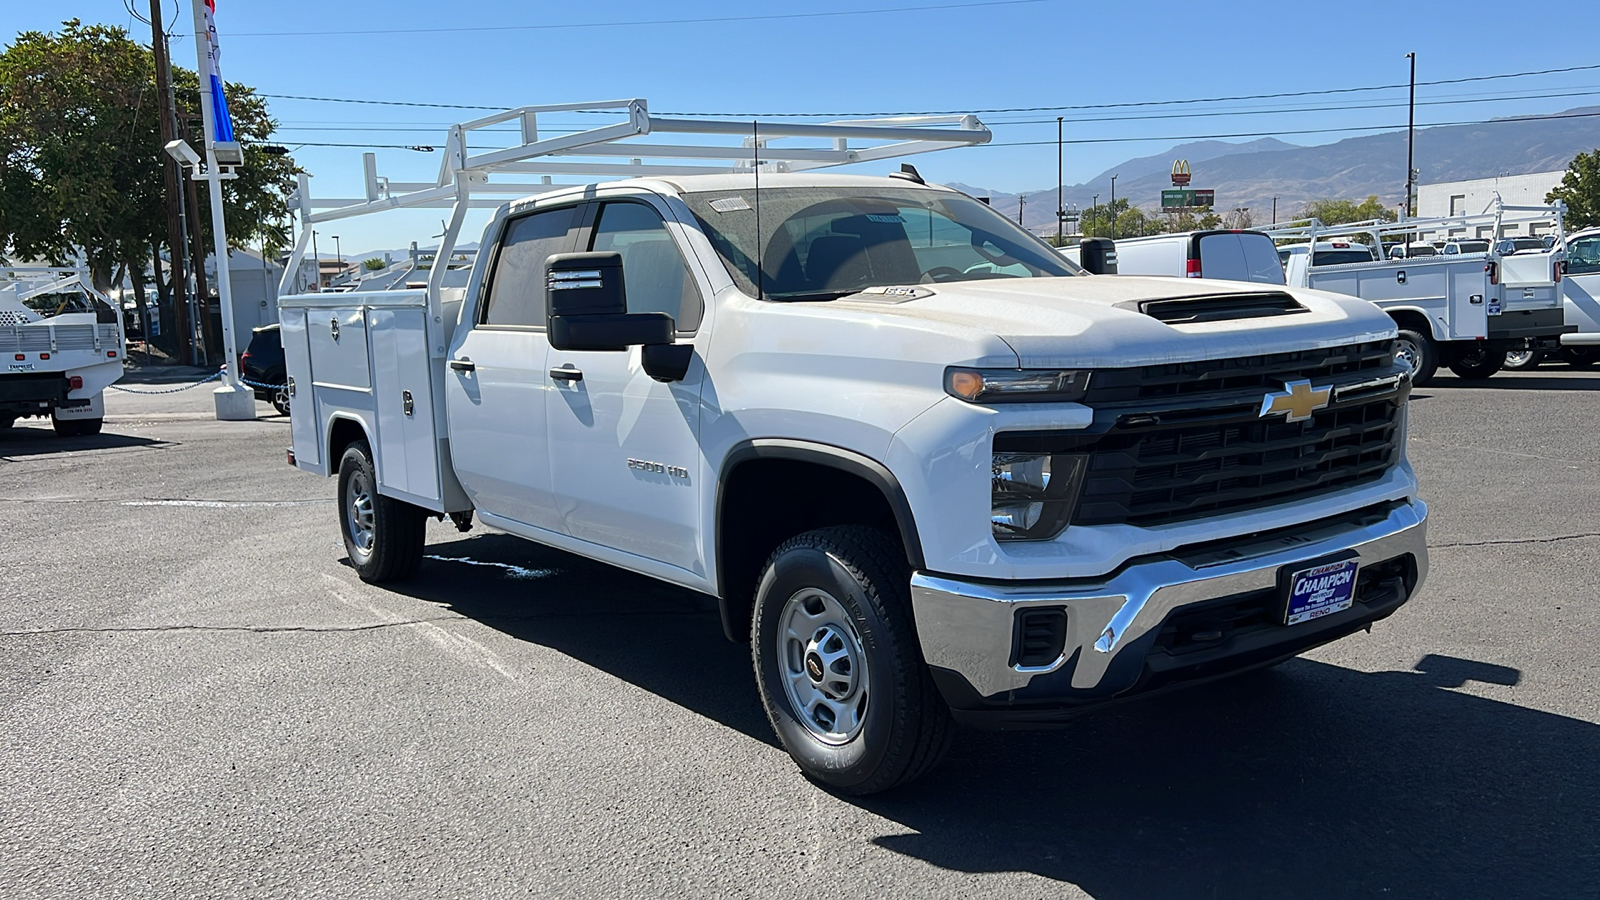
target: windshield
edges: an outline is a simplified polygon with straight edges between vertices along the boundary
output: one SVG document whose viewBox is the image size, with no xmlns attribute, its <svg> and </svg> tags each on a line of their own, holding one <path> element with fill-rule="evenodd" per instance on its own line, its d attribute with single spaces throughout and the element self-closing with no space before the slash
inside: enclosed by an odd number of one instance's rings
<svg viewBox="0 0 1600 900">
<path fill-rule="evenodd" d="M 687 193 L 683 196 L 738 286 L 752 296 L 758 296 L 756 259 L 760 260 L 760 295 L 773 300 L 833 299 L 868 288 L 1006 278 L 1069 276 L 1082 273 L 1053 249 L 980 202 L 956 192 L 873 186 L 780 188 L 761 190 L 761 241 L 756 236 L 757 220 L 754 190 Z"/>
</svg>

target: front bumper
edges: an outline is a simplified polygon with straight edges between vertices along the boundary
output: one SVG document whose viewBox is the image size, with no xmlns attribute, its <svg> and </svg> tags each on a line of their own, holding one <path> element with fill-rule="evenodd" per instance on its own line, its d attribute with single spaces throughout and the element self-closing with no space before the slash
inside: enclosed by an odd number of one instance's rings
<svg viewBox="0 0 1600 900">
<path fill-rule="evenodd" d="M 911 579 L 914 614 L 924 655 L 944 698 L 958 719 L 975 725 L 1024 727 L 1053 724 L 1114 700 L 1270 664 L 1344 636 L 1392 613 L 1413 596 L 1426 577 L 1426 504 L 1414 499 L 1387 503 L 1292 528 L 1178 549 L 1166 554 L 1134 559 L 1104 579 L 986 584 L 918 572 Z M 1339 554 L 1359 558 L 1362 567 L 1353 608 L 1291 627 L 1275 623 L 1275 611 L 1282 603 L 1281 573 Z M 1065 636 L 1059 656 L 1045 665 L 1019 665 L 1021 612 L 1050 609 L 1065 610 Z"/>
</svg>

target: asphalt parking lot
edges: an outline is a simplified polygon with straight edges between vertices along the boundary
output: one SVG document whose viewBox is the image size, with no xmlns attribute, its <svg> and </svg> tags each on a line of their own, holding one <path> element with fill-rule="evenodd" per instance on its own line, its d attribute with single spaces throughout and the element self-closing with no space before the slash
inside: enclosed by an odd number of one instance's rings
<svg viewBox="0 0 1600 900">
<path fill-rule="evenodd" d="M 208 388 L 157 396 L 111 393 L 104 435 L 61 440 L 36 419 L 0 439 L 0 897 L 1079 897 L 1600 897 L 1600 610 L 1593 590 L 1600 571 L 1600 375 L 1550 366 L 1468 387 L 1447 373 L 1414 395 L 1410 447 L 1432 509 L 1432 574 L 1421 596 L 1377 627 L 1270 671 L 1091 715 L 1064 732 L 962 733 L 944 767 L 910 789 L 861 801 L 838 798 L 804 781 L 774 742 L 757 701 L 746 650 L 722 639 L 714 601 L 491 532 L 430 524 L 431 557 L 419 579 L 394 590 L 363 585 L 343 560 L 330 482 L 286 467 L 287 423 L 262 402 L 256 422 L 214 422 Z"/>
</svg>

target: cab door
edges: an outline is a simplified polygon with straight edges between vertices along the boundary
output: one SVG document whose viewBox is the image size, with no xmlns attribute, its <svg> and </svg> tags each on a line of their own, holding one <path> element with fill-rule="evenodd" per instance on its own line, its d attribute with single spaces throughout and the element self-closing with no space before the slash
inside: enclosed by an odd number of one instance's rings
<svg viewBox="0 0 1600 900">
<path fill-rule="evenodd" d="M 549 348 L 546 332 L 544 265 L 549 255 L 569 251 L 576 237 L 579 205 L 540 210 L 505 221 L 470 323 L 463 321 L 458 328 L 446 366 L 446 388 L 453 468 L 477 510 L 548 531 L 562 530 L 553 499 L 546 414 L 550 383 L 546 365 Z"/>
<path fill-rule="evenodd" d="M 553 384 L 548 397 L 549 454 L 555 500 L 566 531 L 574 537 L 704 575 L 699 546 L 700 486 L 699 423 L 703 365 L 696 359 L 683 382 L 658 383 L 643 371 L 641 347 L 622 351 L 551 351 L 548 362 Z M 703 293 L 674 233 L 682 226 L 670 221 L 661 208 L 640 199 L 600 201 L 580 242 L 580 250 L 621 253 L 628 313 L 664 312 L 674 317 L 680 343 L 693 342 L 703 314 Z"/>
</svg>

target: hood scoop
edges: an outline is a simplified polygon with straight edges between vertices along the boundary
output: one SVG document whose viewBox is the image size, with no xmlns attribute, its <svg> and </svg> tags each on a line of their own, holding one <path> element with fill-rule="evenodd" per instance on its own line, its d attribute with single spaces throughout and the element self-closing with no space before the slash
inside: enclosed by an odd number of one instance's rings
<svg viewBox="0 0 1600 900">
<path fill-rule="evenodd" d="M 1119 308 L 1140 313 L 1170 325 L 1193 324 L 1208 322 L 1269 317 L 1302 313 L 1310 311 L 1288 293 L 1273 292 L 1225 294 L 1163 299 L 1125 301 L 1113 304 Z"/>
</svg>

